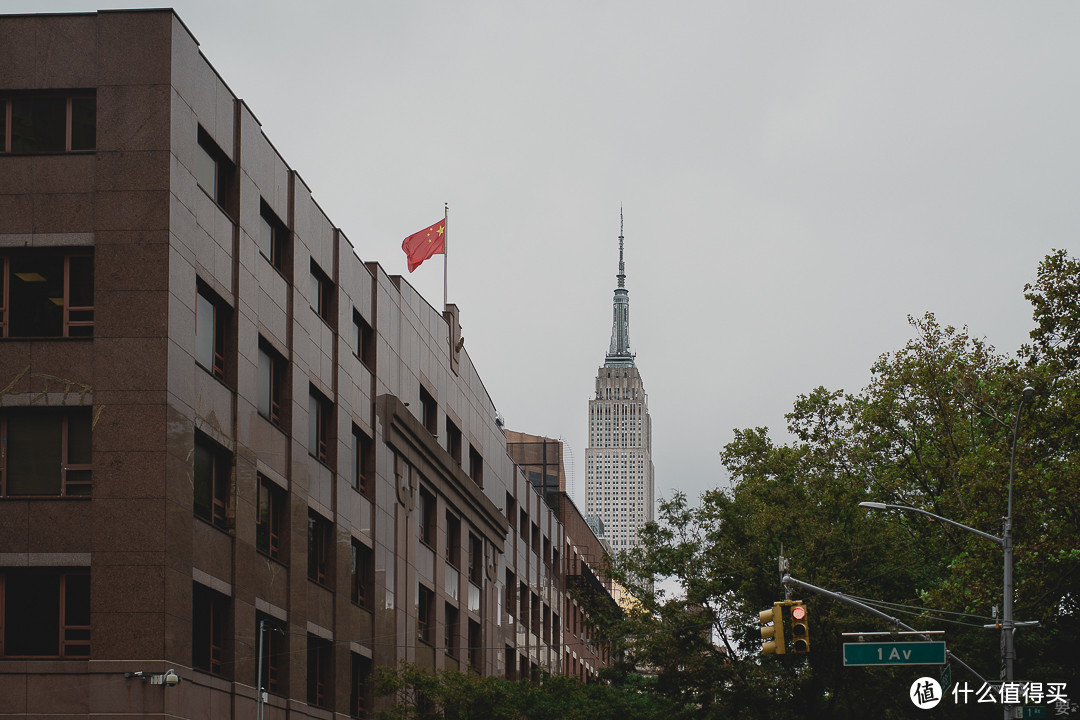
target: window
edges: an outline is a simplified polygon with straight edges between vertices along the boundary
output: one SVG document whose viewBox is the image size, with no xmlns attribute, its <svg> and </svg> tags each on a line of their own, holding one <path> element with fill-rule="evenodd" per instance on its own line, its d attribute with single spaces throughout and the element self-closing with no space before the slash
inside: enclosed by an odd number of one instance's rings
<svg viewBox="0 0 1080 720">
<path fill-rule="evenodd" d="M 256 521 L 256 542 L 257 550 L 275 559 L 280 560 L 282 555 L 282 543 L 284 523 L 286 516 L 286 492 L 281 488 L 264 476 L 258 474 L 258 513 Z"/>
<path fill-rule="evenodd" d="M 262 643 L 262 675 L 260 684 L 263 689 L 275 693 L 282 693 L 284 689 L 284 680 L 289 673 L 282 671 L 288 668 L 288 655 L 285 647 L 287 634 L 282 622 L 257 610 L 256 615 L 256 623 L 255 646 L 257 652 L 260 645 L 260 632 Z"/>
<path fill-rule="evenodd" d="M 420 525 L 419 530 L 420 541 L 434 550 L 436 546 L 436 496 L 424 487 L 420 487 L 418 495 L 418 516 Z"/>
<path fill-rule="evenodd" d="M 93 90 L 64 93 L 22 93 L 0 98 L 0 152 L 21 153 L 41 153 L 83 151 L 94 150 L 96 145 L 96 98 Z"/>
<path fill-rule="evenodd" d="M 233 190 L 235 175 L 235 166 L 226 154 L 214 141 L 200 125 L 198 132 L 196 167 L 196 175 L 198 184 L 225 213 L 235 220 L 236 214 L 232 201 L 235 194 Z"/>
<path fill-rule="evenodd" d="M 446 447 L 447 451 L 460 467 L 462 460 L 462 435 L 461 431 L 448 415 L 446 418 L 446 430 L 447 440 Z"/>
<path fill-rule="evenodd" d="M 533 634 L 540 635 L 541 629 L 541 604 L 538 596 L 534 593 L 531 594 L 530 619 L 530 629 Z"/>
<path fill-rule="evenodd" d="M 446 654 L 452 657 L 456 657 L 458 649 L 459 619 L 459 609 L 446 602 L 445 607 L 444 638 L 444 645 Z"/>
<path fill-rule="evenodd" d="M 72 252 L 10 251 L 0 255 L 0 337 L 89 337 L 93 335 L 94 315 L 94 267 L 93 256 L 87 249 Z"/>
<path fill-rule="evenodd" d="M 324 586 L 330 586 L 330 558 L 333 527 L 330 522 L 313 511 L 309 509 L 308 526 L 308 578 Z"/>
<path fill-rule="evenodd" d="M 373 550 L 353 538 L 352 543 L 351 574 L 351 598 L 353 603 L 372 610 L 374 595 L 374 565 Z"/>
<path fill-rule="evenodd" d="M 88 496 L 91 490 L 91 407 L 50 408 L 31 407 L 0 409 L 0 496 Z"/>
<path fill-rule="evenodd" d="M 529 609 L 530 595 L 527 584 L 524 582 L 519 583 L 519 609 L 517 617 L 520 623 L 524 624 L 528 622 L 529 614 Z"/>
<path fill-rule="evenodd" d="M 332 419 L 332 403 L 313 386 L 311 386 L 309 392 L 309 441 L 308 445 L 309 453 L 324 464 L 330 464 L 330 431 Z"/>
<path fill-rule="evenodd" d="M 193 477 L 194 497 L 193 506 L 195 515 L 223 528 L 227 522 L 227 507 L 231 486 L 231 471 L 232 459 L 230 453 L 197 430 L 195 434 Z"/>
<path fill-rule="evenodd" d="M 434 592 L 422 585 L 418 585 L 417 610 L 417 635 L 418 639 L 430 645 L 434 644 L 433 640 L 434 612 Z"/>
<path fill-rule="evenodd" d="M 374 330 L 354 308 L 353 317 L 353 351 L 365 367 L 374 372 L 376 363 L 376 351 Z"/>
<path fill-rule="evenodd" d="M 519 533 L 523 541 L 528 541 L 528 531 L 529 523 L 528 516 L 525 509 L 523 507 L 520 511 Z"/>
<path fill-rule="evenodd" d="M 467 623 L 468 625 L 469 661 L 470 668 L 474 671 L 482 674 L 483 670 L 483 647 L 481 627 L 479 623 L 471 619 Z"/>
<path fill-rule="evenodd" d="M 445 516 L 446 522 L 446 557 L 449 564 L 456 568 L 460 568 L 461 540 L 461 523 L 459 518 L 448 509 Z"/>
<path fill-rule="evenodd" d="M 203 367 L 219 379 L 224 379 L 225 375 L 226 330 L 228 325 L 229 308 L 211 290 L 199 284 L 196 297 L 195 340 L 195 359 Z"/>
<path fill-rule="evenodd" d="M 197 583 L 193 583 L 192 630 L 192 663 L 193 667 L 218 675 L 224 675 L 227 665 L 224 658 L 226 632 L 230 601 L 228 597 Z"/>
<path fill-rule="evenodd" d="M 482 586 L 483 558 L 483 544 L 481 539 L 470 532 L 469 539 L 469 580 L 476 586 Z"/>
<path fill-rule="evenodd" d="M 84 658 L 90 657 L 90 582 L 89 571 L 85 569 L 62 570 L 55 568 L 5 568 L 0 574 L 0 626 L 4 629 L 0 640 L 0 657 L 13 658 L 21 657 Z"/>
<path fill-rule="evenodd" d="M 261 253 L 277 270 L 284 272 L 284 262 L 285 250 L 288 239 L 288 229 L 273 211 L 265 200 L 261 200 L 260 211 L 258 244 Z"/>
<path fill-rule="evenodd" d="M 307 703 L 324 708 L 329 706 L 332 654 L 332 642 L 308 633 L 307 640 Z"/>
<path fill-rule="evenodd" d="M 366 495 L 373 487 L 375 465 L 374 444 L 372 439 L 357 426 L 352 425 L 352 476 L 354 488 Z"/>
<path fill-rule="evenodd" d="M 506 495 L 505 506 L 505 513 L 509 529 L 511 535 L 516 531 L 517 515 L 516 502 L 511 494 L 507 491 Z"/>
<path fill-rule="evenodd" d="M 542 637 L 544 642 L 550 645 L 551 639 L 551 612 L 549 607 L 544 603 L 542 610 Z"/>
<path fill-rule="evenodd" d="M 479 451 L 470 444 L 469 463 L 469 475 L 479 488 L 483 488 L 483 459 Z"/>
<path fill-rule="evenodd" d="M 286 385 L 285 375 L 287 366 L 285 359 L 266 341 L 260 337 L 258 351 L 258 412 L 280 428 L 283 424 L 282 412 L 284 405 L 283 399 Z"/>
<path fill-rule="evenodd" d="M 311 281 L 310 298 L 311 306 L 322 320 L 333 327 L 332 303 L 334 298 L 333 285 L 328 275 L 320 269 L 312 259 L 310 265 Z"/>
<path fill-rule="evenodd" d="M 438 435 L 437 403 L 434 397 L 422 386 L 420 388 L 420 401 L 422 409 L 422 422 L 426 429 L 433 435 Z"/>
<path fill-rule="evenodd" d="M 517 613 L 516 604 L 516 598 L 515 591 L 517 586 L 515 576 L 508 567 L 505 571 L 504 596 L 504 603 L 507 613 L 511 618 L 515 617 Z"/>
<path fill-rule="evenodd" d="M 557 653 L 560 648 L 561 627 L 559 623 L 559 617 L 557 613 L 553 612 L 551 614 L 551 622 L 552 636 L 550 642 Z"/>
<path fill-rule="evenodd" d="M 358 718 L 368 717 L 369 709 L 369 684 L 372 671 L 372 660 L 352 652 L 350 708 L 350 716 Z"/>
</svg>

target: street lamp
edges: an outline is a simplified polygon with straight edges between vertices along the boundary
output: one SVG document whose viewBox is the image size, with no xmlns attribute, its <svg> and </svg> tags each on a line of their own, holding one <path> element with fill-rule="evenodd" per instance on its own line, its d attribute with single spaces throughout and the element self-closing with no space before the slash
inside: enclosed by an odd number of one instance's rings
<svg viewBox="0 0 1080 720">
<path fill-rule="evenodd" d="M 901 510 L 921 514 L 938 521 L 958 527 L 1001 545 L 1004 551 L 1003 616 L 1001 624 L 1002 634 L 1002 674 L 1005 682 L 1010 683 L 1014 682 L 1014 663 L 1015 659 L 1014 634 L 1015 627 L 1034 625 L 1034 622 L 1016 623 L 1013 618 L 1013 556 L 1012 511 L 1013 484 L 1015 473 L 1015 459 L 1020 419 L 1024 404 L 1032 399 L 1035 392 L 1031 386 L 1023 388 L 1022 397 L 1017 409 L 1012 436 L 1008 489 L 1007 512 L 1003 522 L 1003 535 L 998 537 L 921 509 L 907 506 L 876 502 L 861 502 L 858 506 L 870 509 L 885 510 Z M 1010 705 L 1004 705 L 1004 717 L 1007 720 L 1012 717 Z"/>
</svg>

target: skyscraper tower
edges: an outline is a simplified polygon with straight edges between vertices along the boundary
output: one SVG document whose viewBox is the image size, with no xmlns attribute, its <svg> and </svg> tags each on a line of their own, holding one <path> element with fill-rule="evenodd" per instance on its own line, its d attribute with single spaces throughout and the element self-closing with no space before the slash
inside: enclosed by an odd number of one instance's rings
<svg viewBox="0 0 1080 720">
<path fill-rule="evenodd" d="M 613 302 L 613 324 L 610 345 L 603 365 L 598 370 L 595 395 L 589 402 L 589 432 L 586 454 L 586 515 L 601 520 L 604 536 L 615 551 L 627 550 L 638 545 L 638 532 L 645 523 L 654 520 L 654 473 L 651 455 L 651 421 L 642 380 L 629 347 L 629 298 L 625 283 L 624 244 L 622 214 L 620 209 L 619 264 Z"/>
</svg>

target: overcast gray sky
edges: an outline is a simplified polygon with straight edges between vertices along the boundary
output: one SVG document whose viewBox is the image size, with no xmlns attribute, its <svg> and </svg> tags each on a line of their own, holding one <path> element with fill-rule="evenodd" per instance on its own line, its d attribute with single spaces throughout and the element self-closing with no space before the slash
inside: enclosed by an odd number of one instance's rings
<svg viewBox="0 0 1080 720">
<path fill-rule="evenodd" d="M 1021 290 L 1051 248 L 1071 248 L 1080 215 L 1080 4 L 1072 2 L 494 2 L 367 2 L 178 0 L 174 6 L 234 93 L 248 102 L 268 136 L 365 258 L 403 275 L 436 307 L 442 302 L 442 264 L 436 257 L 408 276 L 400 240 L 450 212 L 449 300 L 460 305 L 465 344 L 497 407 L 513 429 L 565 438 L 573 450 L 578 490 L 583 490 L 587 403 L 609 342 L 620 205 L 624 204 L 631 340 L 650 400 L 658 496 L 680 487 L 693 497 L 725 480 L 718 453 L 736 427 L 769 426 L 783 439 L 784 417 L 796 395 L 820 385 L 854 392 L 867 384 L 871 362 L 912 337 L 905 317 L 929 311 L 1011 353 L 1026 340 L 1032 317 Z M 94 10 L 96 6 L 64 0 L 0 0 L 0 12 Z"/>
</svg>

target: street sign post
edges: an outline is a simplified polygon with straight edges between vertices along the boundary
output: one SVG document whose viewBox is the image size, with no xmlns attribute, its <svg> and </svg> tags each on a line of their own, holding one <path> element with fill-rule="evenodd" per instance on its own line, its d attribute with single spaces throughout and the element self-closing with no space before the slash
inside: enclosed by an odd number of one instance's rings
<svg viewBox="0 0 1080 720">
<path fill-rule="evenodd" d="M 914 641 L 910 642 L 893 642 L 843 643 L 843 666 L 906 665 L 923 665 L 932 664 L 941 665 L 946 663 L 946 650 L 944 641 Z"/>
</svg>

